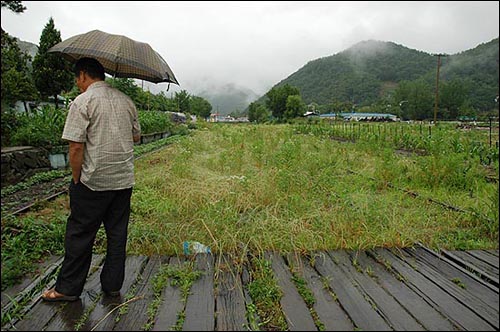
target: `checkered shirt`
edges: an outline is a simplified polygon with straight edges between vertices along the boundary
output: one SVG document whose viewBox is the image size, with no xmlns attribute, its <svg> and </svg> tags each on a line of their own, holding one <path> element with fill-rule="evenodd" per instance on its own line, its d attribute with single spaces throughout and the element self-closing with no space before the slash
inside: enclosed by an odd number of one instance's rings
<svg viewBox="0 0 500 332">
<path fill-rule="evenodd" d="M 84 143 L 84 155 L 80 181 L 92 190 L 96 191 L 119 190 L 133 187 L 135 183 L 134 172 L 133 136 L 141 134 L 137 111 L 133 102 L 130 98 L 104 81 L 99 81 L 90 85 L 85 92 L 79 95 L 71 104 L 64 127 L 62 138 L 69 141 Z"/>
</svg>

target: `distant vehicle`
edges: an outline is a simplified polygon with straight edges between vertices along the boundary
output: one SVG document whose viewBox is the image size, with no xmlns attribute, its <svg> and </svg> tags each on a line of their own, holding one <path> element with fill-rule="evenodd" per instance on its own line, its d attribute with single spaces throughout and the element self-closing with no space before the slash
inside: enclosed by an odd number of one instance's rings
<svg viewBox="0 0 500 332">
<path fill-rule="evenodd" d="M 170 116 L 171 120 L 176 123 L 186 123 L 187 119 L 186 115 L 184 113 L 176 112 L 166 112 L 171 115 Z"/>
</svg>

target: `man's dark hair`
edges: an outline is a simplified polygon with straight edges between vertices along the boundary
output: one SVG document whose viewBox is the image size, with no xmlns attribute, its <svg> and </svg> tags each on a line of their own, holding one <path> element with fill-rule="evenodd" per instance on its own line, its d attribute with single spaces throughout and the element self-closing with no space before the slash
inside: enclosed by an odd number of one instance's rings
<svg viewBox="0 0 500 332">
<path fill-rule="evenodd" d="M 87 73 L 91 78 L 105 80 L 105 72 L 104 68 L 100 62 L 93 58 L 85 57 L 79 59 L 76 63 L 74 67 L 74 71 L 75 77 L 79 76 L 81 71 Z"/>
</svg>

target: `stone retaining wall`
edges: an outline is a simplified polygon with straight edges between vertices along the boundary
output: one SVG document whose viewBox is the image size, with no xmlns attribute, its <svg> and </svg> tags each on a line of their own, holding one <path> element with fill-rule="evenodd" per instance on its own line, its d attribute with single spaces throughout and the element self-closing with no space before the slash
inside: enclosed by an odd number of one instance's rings
<svg viewBox="0 0 500 332">
<path fill-rule="evenodd" d="M 36 173 L 45 171 L 49 171 L 53 169 L 64 168 L 69 165 L 68 154 L 68 147 L 66 146 L 62 149 L 61 154 L 50 155 L 46 149 L 28 146 L 21 146 L 17 147 L 6 147 L 1 149 L 1 186 L 11 185 L 27 179 Z M 170 136 L 169 132 L 141 135 L 141 140 L 135 145 L 146 144 Z"/>
<path fill-rule="evenodd" d="M 1 155 L 1 185 L 2 187 L 20 182 L 30 177 L 36 173 L 51 170 L 51 164 L 49 160 L 47 150 L 28 146 L 24 146 L 20 147 L 12 147 L 2 148 Z"/>
</svg>

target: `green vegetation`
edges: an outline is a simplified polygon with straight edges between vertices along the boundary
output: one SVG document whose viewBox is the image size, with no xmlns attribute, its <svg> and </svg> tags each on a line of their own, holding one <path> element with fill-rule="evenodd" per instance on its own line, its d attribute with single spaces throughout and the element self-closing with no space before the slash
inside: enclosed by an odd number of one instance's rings
<svg viewBox="0 0 500 332">
<path fill-rule="evenodd" d="M 174 255 L 182 253 L 182 243 L 187 240 L 197 241 L 211 247 L 214 253 L 239 253 L 243 247 L 256 254 L 272 249 L 282 253 L 344 248 L 361 250 L 376 247 L 407 247 L 419 242 L 431 248 L 463 249 L 498 248 L 498 182 L 488 181 L 486 176 L 492 172 L 498 173 L 498 158 L 487 165 L 482 164 L 480 154 L 471 153 L 466 140 L 456 139 L 456 129 L 444 126 L 431 134 L 434 143 L 422 146 L 429 149 L 426 153 L 398 153 L 393 135 L 386 132 L 387 142 L 365 138 L 379 132 L 376 123 L 354 143 L 330 139 L 330 131 L 339 129 L 320 125 L 308 127 L 301 125 L 208 125 L 180 139 L 169 138 L 164 140 L 176 143 L 136 160 L 136 185 L 133 192 L 131 221 L 129 229 L 129 254 L 146 255 Z M 23 260 L 29 252 L 62 251 L 63 227 L 68 211 L 61 203 L 50 203 L 51 210 L 43 211 L 46 222 L 34 212 L 15 218 L 2 218 L 2 264 L 10 264 L 15 268 L 26 266 L 9 259 Z M 105 241 L 98 236 L 96 253 L 105 249 Z M 405 128 L 420 134 L 419 125 Z M 406 137 L 397 126 L 398 138 Z M 460 137 L 476 134 L 460 131 Z"/>
<path fill-rule="evenodd" d="M 53 283 L 61 267 L 58 267 L 44 277 L 39 284 L 19 298 L 12 298 L 7 295 L 8 301 L 2 310 L 1 324 L 3 328 L 9 323 L 16 319 L 22 319 L 26 313 L 24 311 L 26 306 L 31 302 L 36 294 L 40 294 L 41 291 L 47 288 L 47 286 Z M 7 307 L 11 304 L 10 308 Z"/>
<path fill-rule="evenodd" d="M 14 216 L 6 214 L 2 211 L 1 235 L 2 255 L 2 291 L 16 283 L 22 277 L 34 271 L 34 263 L 44 259 L 48 255 L 59 255 L 63 253 L 63 245 L 66 220 L 69 214 L 67 196 L 62 196 L 54 202 L 41 202 L 32 212 L 19 216 Z M 2 198 L 18 191 L 27 189 L 40 183 L 67 176 L 69 182 L 70 170 L 55 170 L 47 172 L 39 173 L 34 175 L 26 181 L 2 189 Z M 147 144 L 134 146 L 134 156 L 138 157 L 146 153 L 180 140 L 179 136 L 173 136 Z M 99 253 L 105 252 L 106 242 L 104 230 L 102 227 L 97 234 L 95 252 Z"/>
<path fill-rule="evenodd" d="M 466 285 L 459 279 L 461 278 L 455 277 L 457 278 L 453 278 L 451 281 L 457 285 L 459 287 L 463 289 L 466 289 Z"/>
<path fill-rule="evenodd" d="M 176 92 L 172 98 L 168 98 L 163 91 L 158 94 L 153 94 L 149 91 L 145 91 L 135 84 L 134 80 L 130 78 L 106 78 L 106 81 L 112 86 L 118 89 L 130 97 L 134 102 L 137 108 L 144 111 L 177 112 L 196 115 L 202 118 L 209 118 L 212 107 L 208 101 L 201 97 L 191 95 L 185 90 L 181 90 L 180 92 Z M 73 96 L 74 97 L 79 93 L 75 89 Z"/>
<path fill-rule="evenodd" d="M 28 66 L 27 64 L 30 59 L 29 55 L 21 51 L 15 39 L 2 29 L 1 32 L 1 87 L 2 109 L 2 119 L 4 114 L 3 113 L 4 105 L 14 104 L 18 100 L 30 100 L 38 98 L 38 93 L 29 72 Z M 2 136 L 4 134 L 2 130 Z"/>
<path fill-rule="evenodd" d="M 66 210 L 63 207 L 64 201 L 58 200 L 38 212 L 22 218 L 17 218 L 10 216 L 2 216 L 1 226 L 2 228 L 1 236 L 2 248 L 2 291 L 14 284 L 22 277 L 35 269 L 34 264 L 47 255 L 63 255 L 64 234 L 67 216 Z"/>
<path fill-rule="evenodd" d="M 185 239 L 192 239 L 210 246 L 214 252 L 236 252 L 242 245 L 258 252 L 272 248 L 283 252 L 346 248 L 363 249 L 379 246 L 391 246 L 402 247 L 421 242 L 431 247 L 466 248 L 497 246 L 498 226 L 498 214 L 495 210 L 498 187 L 485 179 L 488 169 L 475 157 L 469 157 L 467 152 L 451 151 L 427 155 L 400 155 L 391 148 L 377 143 L 359 141 L 355 144 L 338 142 L 324 136 L 298 134 L 292 125 L 268 126 L 235 126 L 218 124 L 206 130 L 202 130 L 167 149 L 152 154 L 137 162 L 136 184 L 133 197 L 130 252 L 138 254 L 178 253 Z M 458 207 L 469 212 L 461 213 L 432 202 L 428 198 Z M 397 188 L 407 189 L 419 194 L 416 198 Z M 498 163 L 488 167 L 498 170 Z M 454 137 L 449 134 L 440 137 Z"/>
<path fill-rule="evenodd" d="M 33 61 L 33 78 L 36 88 L 40 93 L 43 100 L 45 100 L 50 96 L 54 97 L 55 106 L 58 108 L 58 96 L 63 91 L 69 91 L 74 84 L 74 75 L 71 70 L 72 64 L 59 55 L 47 52 L 51 47 L 62 41 L 60 32 L 55 27 L 54 19 L 50 17 L 49 21 L 45 26 L 41 34 L 38 51 Z"/>
<path fill-rule="evenodd" d="M 16 146 L 32 146 L 43 147 L 49 149 L 59 146 L 67 145 L 67 141 L 61 139 L 68 111 L 63 108 L 55 108 L 54 106 L 44 105 L 40 110 L 30 113 L 8 113 L 9 123 L 5 123 L 6 129 L 8 126 L 9 138 L 3 139 L 2 144 Z M 138 114 L 141 127 L 141 134 L 145 135 L 149 134 L 169 132 L 174 135 L 184 131 L 185 124 L 174 124 L 171 119 L 169 114 L 165 112 L 155 111 L 147 111 L 139 110 Z"/>
<path fill-rule="evenodd" d="M 278 285 L 272 270 L 270 261 L 254 255 L 250 261 L 251 265 L 250 274 L 252 280 L 248 286 L 249 293 L 251 297 L 261 321 L 260 328 L 267 330 L 278 330 L 283 331 L 287 330 L 286 318 L 281 311 L 280 300 L 283 295 L 281 290 Z"/>
<path fill-rule="evenodd" d="M 269 111 L 274 109 L 267 104 L 273 101 L 273 90 L 287 85 L 296 88 L 306 104 L 317 104 L 316 110 L 322 113 L 332 113 L 358 111 L 364 107 L 370 107 L 369 112 L 391 113 L 399 115 L 406 119 L 433 119 L 437 63 L 437 57 L 427 53 L 415 50 L 391 42 L 371 41 L 362 41 L 346 50 L 330 56 L 310 61 L 294 73 L 277 84 L 264 96 L 255 103 L 268 106 Z M 498 116 L 498 105 L 495 101 L 495 97 L 498 93 L 498 72 L 499 40 L 497 38 L 487 43 L 482 44 L 473 49 L 457 54 L 442 57 L 440 69 L 441 74 L 438 119 L 455 119 L 461 115 Z M 279 112 L 284 112 L 286 105 L 282 105 Z M 279 118 L 273 110 L 274 117 Z"/>
<path fill-rule="evenodd" d="M 46 105 L 42 107 L 40 111 L 32 113 L 21 113 L 17 114 L 17 128 L 12 132 L 10 145 L 15 146 L 34 146 L 48 148 L 67 144 L 68 143 L 61 138 L 67 114 L 67 110 L 60 108 L 56 109 L 55 107 Z"/>
<path fill-rule="evenodd" d="M 155 133 L 161 133 L 172 130 L 174 125 L 173 124 L 168 113 L 157 111 L 138 111 L 139 121 L 141 128 L 141 134 L 145 135 Z"/>
<path fill-rule="evenodd" d="M 9 186 L 2 188 L 1 195 L 2 198 L 8 195 L 10 195 L 20 190 L 24 190 L 29 188 L 35 185 L 55 179 L 70 175 L 72 173 L 68 170 L 51 170 L 53 171 L 42 172 L 35 174 L 27 180 L 23 182 L 20 182 L 14 185 Z"/>
</svg>

